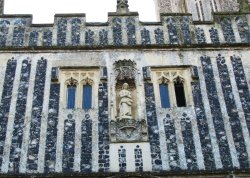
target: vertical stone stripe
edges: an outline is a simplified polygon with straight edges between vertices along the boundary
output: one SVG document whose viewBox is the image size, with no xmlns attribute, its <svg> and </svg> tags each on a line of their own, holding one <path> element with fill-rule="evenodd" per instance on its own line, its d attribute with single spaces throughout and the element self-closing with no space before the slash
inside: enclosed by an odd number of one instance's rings
<svg viewBox="0 0 250 178">
<path fill-rule="evenodd" d="M 34 88 L 32 106 L 31 120 L 30 127 L 30 135 L 29 140 L 30 140 L 28 148 L 27 163 L 27 169 L 34 171 L 38 170 L 37 169 L 38 163 L 38 154 L 39 148 L 40 132 L 41 122 L 42 112 L 44 93 L 45 84 L 46 72 L 47 64 L 47 60 L 42 58 L 42 59 L 38 61 L 36 71 L 35 83 Z"/>
<path fill-rule="evenodd" d="M 12 95 L 12 92 L 15 75 L 16 71 L 17 61 L 13 59 L 12 59 L 8 61 L 7 64 L 4 81 L 3 88 L 2 96 L 1 100 L 0 109 L 0 132 L 0 169 L 2 165 L 2 157 L 4 149 L 6 136 L 7 126 L 8 119 Z"/>
<path fill-rule="evenodd" d="M 98 127 L 98 131 L 99 141 L 98 145 L 99 149 L 99 158 L 98 162 L 99 166 L 99 172 L 109 172 L 110 162 L 109 149 L 110 151 L 109 142 L 109 127 L 108 108 L 108 88 L 107 83 L 104 83 L 99 85 L 99 89 L 98 100 L 99 106 L 98 121 L 99 119 Z"/>
<path fill-rule="evenodd" d="M 192 125 L 191 120 L 187 115 L 188 114 L 184 113 L 183 112 L 182 117 L 180 122 L 181 126 L 182 134 L 184 146 L 185 155 L 186 155 L 187 166 L 188 170 L 198 170 L 197 160 L 197 156 L 196 156 L 194 140 L 192 129 Z"/>
<path fill-rule="evenodd" d="M 18 173 L 19 171 L 21 150 L 23 142 L 23 128 L 25 127 L 24 122 L 26 109 L 27 97 L 29 82 L 31 66 L 31 64 L 29 60 L 24 60 L 22 63 L 22 67 L 21 71 L 20 82 L 19 86 L 18 91 L 16 106 L 16 110 L 13 128 L 12 138 L 11 149 L 10 147 L 9 166 L 9 171 L 14 173 Z"/>
<path fill-rule="evenodd" d="M 210 57 L 204 56 L 205 57 L 201 57 L 201 62 L 205 79 L 206 86 L 207 92 L 207 96 L 209 101 L 210 107 L 215 129 L 217 140 L 219 146 L 219 150 L 221 158 L 222 163 L 224 168 L 232 168 L 232 160 L 229 148 L 229 146 L 227 138 L 223 119 L 219 102 L 218 95 L 214 78 L 213 70 L 211 62 Z"/>
<path fill-rule="evenodd" d="M 143 161 L 142 150 L 138 144 L 134 150 L 135 160 L 135 171 L 138 172 L 143 172 Z"/>
<path fill-rule="evenodd" d="M 227 66 L 225 63 L 225 58 L 220 55 L 216 58 L 217 62 L 217 63 L 221 85 L 223 93 L 225 100 L 226 107 L 230 122 L 232 133 L 236 149 L 238 158 L 240 165 L 241 168 L 248 168 L 249 166 L 248 159 L 248 155 L 246 150 L 246 146 L 244 140 L 243 133 L 237 109 L 235 101 L 233 94 L 232 87 Z"/>
<path fill-rule="evenodd" d="M 127 168 L 126 153 L 126 149 L 122 147 L 124 146 L 120 146 L 120 149 L 118 149 L 119 166 L 119 172 L 126 172 Z"/>
<path fill-rule="evenodd" d="M 44 170 L 46 173 L 55 172 L 56 152 L 56 148 L 57 130 L 58 120 L 59 106 L 60 88 L 60 84 L 55 83 L 51 83 L 50 88 L 49 106 L 48 110 L 49 110 L 48 116 L 47 129 L 46 143 L 45 154 L 45 165 Z"/>
<path fill-rule="evenodd" d="M 204 158 L 204 162 L 206 170 L 214 170 L 216 169 L 215 164 L 215 162 L 212 148 L 211 139 L 209 132 L 209 129 L 206 116 L 203 102 L 201 93 L 200 84 L 198 80 L 197 82 L 193 82 L 191 83 L 192 87 L 192 91 L 194 104 L 196 115 L 197 122 L 200 138 L 201 145 L 202 149 L 203 156 Z"/>
<path fill-rule="evenodd" d="M 171 115 L 167 114 L 163 121 L 164 122 L 164 126 L 166 139 L 167 151 L 169 159 L 169 165 L 171 169 L 171 170 L 176 171 L 176 170 L 180 170 L 180 166 L 178 150 L 176 135 L 175 129 L 175 125 L 174 120 L 169 116 Z"/>
<path fill-rule="evenodd" d="M 150 146 L 151 151 L 152 163 L 152 167 L 153 171 L 158 171 L 162 170 L 162 164 L 160 146 L 159 135 L 159 131 L 157 118 L 156 111 L 155 100 L 153 84 L 151 83 L 146 83 L 144 84 L 145 90 L 146 110 L 147 120 L 148 126 L 148 130 Z"/>
<path fill-rule="evenodd" d="M 81 130 L 82 131 L 81 135 L 81 172 L 87 172 L 87 173 L 91 172 L 92 168 L 92 120 L 90 120 L 90 118 L 89 114 L 87 114 L 85 115 L 85 119 L 86 120 L 82 121 L 82 125 Z"/>
<path fill-rule="evenodd" d="M 66 119 L 64 123 L 64 133 L 63 150 L 63 154 L 62 167 L 63 173 L 69 173 L 74 172 L 74 157 L 75 139 L 75 119 L 74 121 L 71 117 L 73 116 L 70 114 L 68 115 L 69 119 Z"/>
<path fill-rule="evenodd" d="M 233 68 L 233 70 L 237 86 L 238 89 L 241 102 L 243 111 L 245 116 L 246 121 L 248 130 L 250 134 L 250 92 L 248 86 L 247 81 L 244 70 L 242 62 L 240 57 L 232 56 L 231 57 L 231 61 Z"/>
</svg>

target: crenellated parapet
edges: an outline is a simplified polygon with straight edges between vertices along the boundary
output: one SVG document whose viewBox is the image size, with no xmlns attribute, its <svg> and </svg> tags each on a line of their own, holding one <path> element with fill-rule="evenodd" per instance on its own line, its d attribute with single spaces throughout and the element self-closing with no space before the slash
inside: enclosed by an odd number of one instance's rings
<svg viewBox="0 0 250 178">
<path fill-rule="evenodd" d="M 124 14 L 114 13 L 109 13 L 108 21 L 105 23 L 90 23 L 86 22 L 85 14 L 59 14 L 55 15 L 54 24 L 32 24 L 32 15 L 3 15 L 0 19 L 0 45 L 1 49 L 12 48 L 42 47 L 46 48 L 50 47 L 65 48 L 75 47 L 84 48 L 124 47 L 145 46 L 151 47 L 156 46 L 174 46 L 178 47 L 183 46 L 196 46 L 202 44 L 203 46 L 235 44 L 250 44 L 249 33 L 250 14 L 244 13 L 215 13 L 213 22 L 192 21 L 191 14 L 161 14 L 161 22 L 140 22 L 139 17 L 137 12 L 129 12 Z"/>
</svg>

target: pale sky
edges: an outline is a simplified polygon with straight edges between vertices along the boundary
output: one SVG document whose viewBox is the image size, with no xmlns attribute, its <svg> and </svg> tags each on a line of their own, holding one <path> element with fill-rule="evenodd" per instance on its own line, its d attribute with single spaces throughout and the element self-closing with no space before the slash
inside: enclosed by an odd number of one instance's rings
<svg viewBox="0 0 250 178">
<path fill-rule="evenodd" d="M 4 14 L 33 14 L 33 23 L 53 23 L 54 19 L 54 14 L 59 13 L 86 13 L 86 17 L 88 22 L 107 22 L 107 12 L 116 12 L 116 0 L 5 0 L 5 5 Z M 141 21 L 156 21 L 155 8 L 154 0 L 129 0 L 129 6 L 130 11 L 139 11 L 139 17 Z"/>
</svg>

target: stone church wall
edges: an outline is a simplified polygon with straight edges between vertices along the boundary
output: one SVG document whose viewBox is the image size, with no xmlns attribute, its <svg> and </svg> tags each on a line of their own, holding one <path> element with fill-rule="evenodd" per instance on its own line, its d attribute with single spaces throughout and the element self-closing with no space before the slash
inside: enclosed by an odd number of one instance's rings
<svg viewBox="0 0 250 178">
<path fill-rule="evenodd" d="M 30 16 L 1 16 L 0 25 L 0 93 L 0 170 L 2 174 L 79 174 L 127 172 L 147 172 L 179 174 L 181 172 L 188 174 L 199 173 L 209 174 L 215 172 L 229 173 L 236 172 L 249 174 L 250 152 L 249 134 L 250 130 L 250 80 L 249 45 L 250 41 L 249 22 L 249 14 L 216 14 L 213 23 L 199 23 L 191 21 L 191 15 L 162 15 L 160 23 L 145 23 L 139 22 L 137 13 L 131 13 L 124 16 L 110 13 L 108 23 L 86 23 L 84 15 L 56 15 L 54 25 L 32 25 Z M 132 98 L 136 104 L 137 130 L 138 138 L 125 140 L 116 125 L 116 97 L 118 90 L 116 65 L 125 62 L 133 65 L 132 73 L 135 78 L 133 83 L 136 97 Z M 81 109 L 79 97 L 75 109 L 66 109 L 66 90 L 68 79 L 74 79 L 80 81 L 91 80 L 93 104 L 90 110 Z M 171 108 L 162 108 L 158 81 L 165 77 L 175 80 L 177 75 L 185 83 L 186 107 L 177 107 L 172 98 Z"/>
</svg>

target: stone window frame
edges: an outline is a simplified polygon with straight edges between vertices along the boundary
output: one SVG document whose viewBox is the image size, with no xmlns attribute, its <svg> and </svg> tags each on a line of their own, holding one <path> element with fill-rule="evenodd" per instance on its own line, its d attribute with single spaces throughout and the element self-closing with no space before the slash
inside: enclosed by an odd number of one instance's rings
<svg viewBox="0 0 250 178">
<path fill-rule="evenodd" d="M 170 108 L 165 108 L 163 109 L 168 109 L 178 107 L 177 104 L 176 96 L 175 91 L 175 80 L 179 77 L 182 81 L 184 89 L 186 105 L 186 107 L 192 106 L 193 105 L 192 92 L 192 88 L 191 84 L 192 80 L 191 76 L 190 67 L 155 67 L 157 68 L 151 67 L 152 75 L 152 80 L 154 88 L 154 92 L 156 100 L 156 104 L 159 108 L 163 108 L 161 103 L 160 88 L 160 84 L 162 83 L 166 83 L 167 81 L 168 86 L 169 96 Z"/>
<path fill-rule="evenodd" d="M 98 100 L 95 98 L 98 98 L 98 87 L 100 79 L 100 69 L 98 68 L 82 68 L 78 69 L 77 66 L 74 70 L 74 68 L 61 68 L 59 74 L 59 80 L 62 85 L 61 86 L 61 91 L 62 91 L 60 95 L 62 106 L 65 109 L 67 109 L 67 88 L 70 80 L 74 80 L 77 82 L 76 85 L 75 104 L 75 108 L 73 109 L 79 109 L 83 110 L 82 104 L 83 100 L 83 89 L 84 85 L 89 84 L 92 86 L 91 109 L 95 109 L 98 108 Z"/>
</svg>

